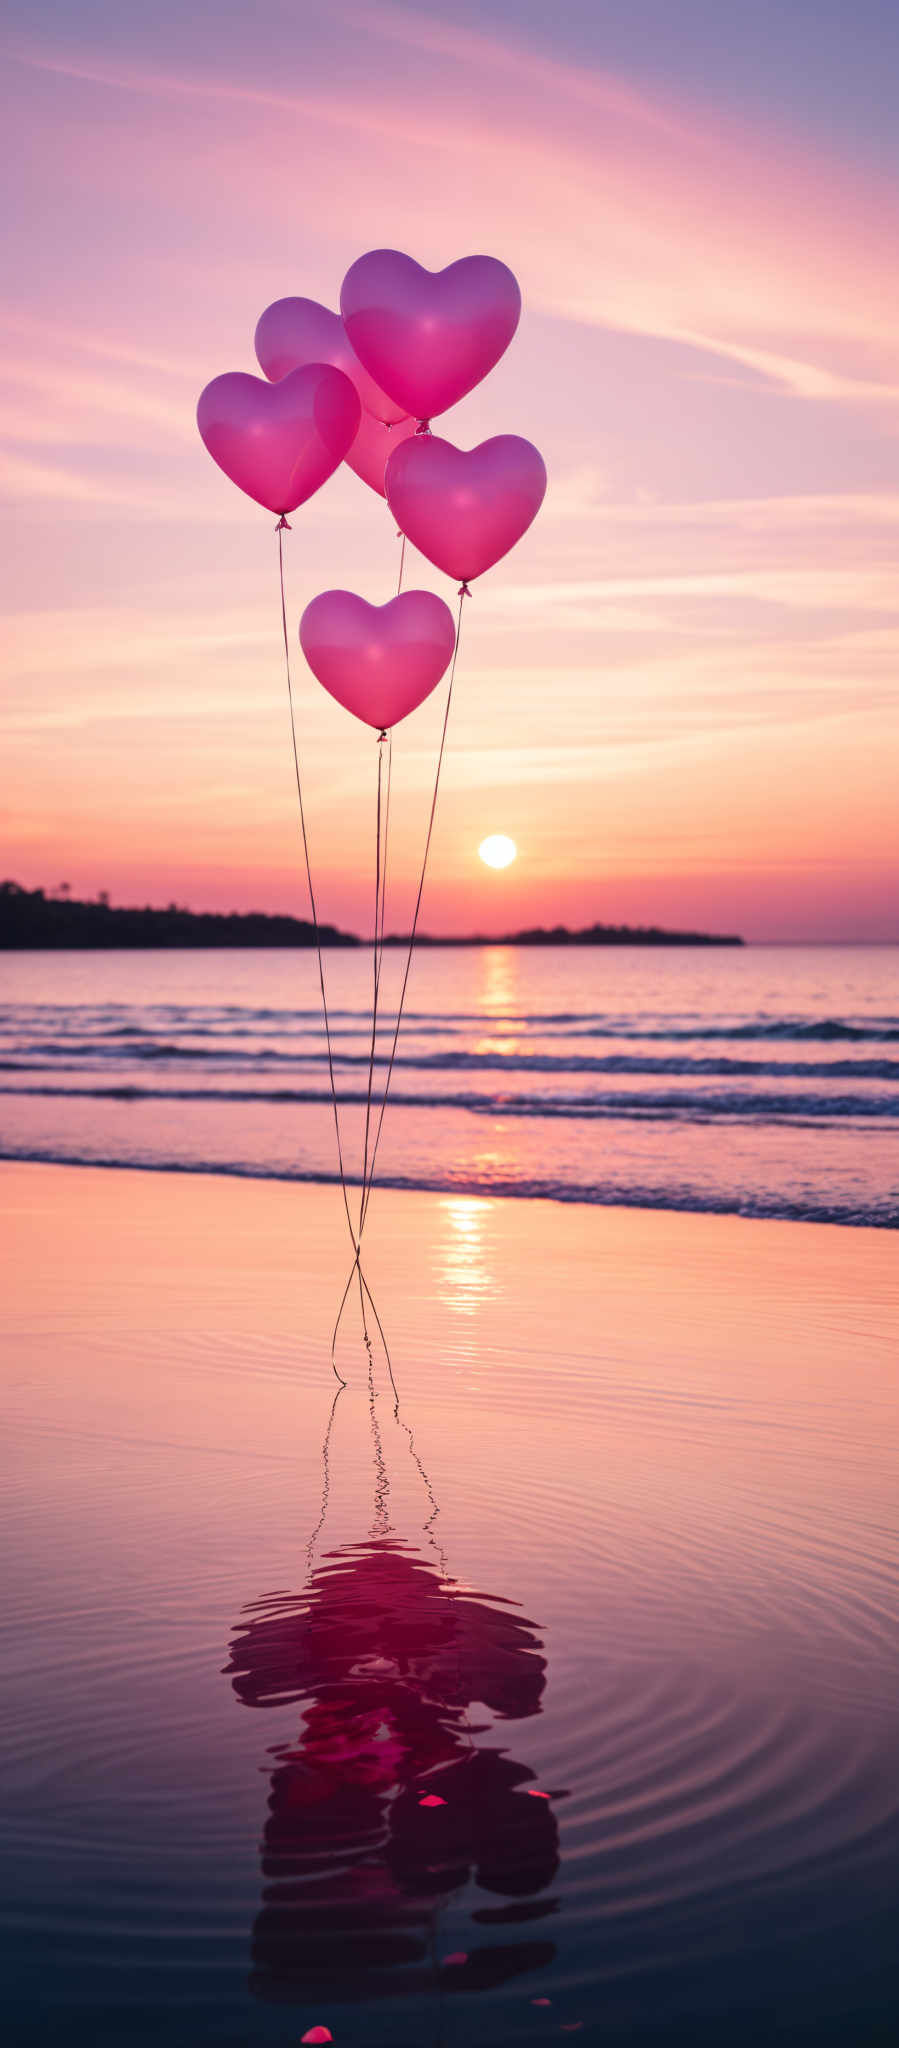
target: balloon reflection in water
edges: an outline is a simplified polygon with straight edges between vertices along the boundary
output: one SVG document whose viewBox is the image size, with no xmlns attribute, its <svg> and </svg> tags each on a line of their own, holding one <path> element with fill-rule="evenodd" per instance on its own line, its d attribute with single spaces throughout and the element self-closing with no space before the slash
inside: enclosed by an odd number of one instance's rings
<svg viewBox="0 0 899 2048">
<path fill-rule="evenodd" d="M 304 1720 L 296 1742 L 276 1746 L 262 1850 L 263 1902 L 253 1930 L 251 1986 L 262 1998 L 289 2001 L 327 1994 L 339 2001 L 433 1988 L 436 1973 L 448 1991 L 487 1989 L 553 1960 L 554 1943 L 510 1930 L 555 1912 L 548 1890 L 558 1868 L 558 1830 L 550 1800 L 531 1796 L 535 1773 L 497 1748 L 476 1746 L 493 1722 L 540 1714 L 546 1667 L 534 1626 L 504 1602 L 462 1590 L 394 1536 L 344 1546 L 327 1555 L 300 1594 L 279 1594 L 250 1607 L 237 1627 L 227 1668 L 238 1698 L 251 1708 L 301 1706 Z M 472 1881 L 495 1901 L 473 1908 L 475 1939 L 441 1963 L 434 1950 L 438 1915 L 453 1894 Z M 468 1710 L 477 1701 L 492 1717 L 472 1726 Z"/>
</svg>

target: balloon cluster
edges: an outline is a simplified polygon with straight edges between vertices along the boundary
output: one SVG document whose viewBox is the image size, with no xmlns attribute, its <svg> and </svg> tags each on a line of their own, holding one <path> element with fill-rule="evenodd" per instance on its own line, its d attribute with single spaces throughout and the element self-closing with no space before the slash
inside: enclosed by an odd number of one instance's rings
<svg viewBox="0 0 899 2048">
<path fill-rule="evenodd" d="M 217 377 L 203 390 L 198 407 L 199 432 L 212 458 L 239 488 L 286 523 L 286 516 L 306 501 L 345 460 L 361 479 L 387 500 L 400 531 L 431 562 L 466 588 L 513 547 L 535 518 L 546 490 L 546 470 L 537 449 L 518 436 L 500 435 L 467 452 L 432 434 L 429 423 L 470 392 L 499 360 L 516 332 L 521 310 L 520 290 L 509 268 L 490 256 L 471 255 L 433 274 L 399 251 L 377 250 L 358 258 L 343 281 L 339 315 L 306 298 L 284 298 L 262 313 L 254 343 L 265 380 L 239 371 Z M 350 592 L 332 589 L 316 597 L 303 614 L 299 636 L 309 666 L 331 696 L 378 731 L 394 726 L 434 690 L 452 659 L 457 630 L 447 605 L 429 591 L 409 590 L 377 608 Z"/>
</svg>

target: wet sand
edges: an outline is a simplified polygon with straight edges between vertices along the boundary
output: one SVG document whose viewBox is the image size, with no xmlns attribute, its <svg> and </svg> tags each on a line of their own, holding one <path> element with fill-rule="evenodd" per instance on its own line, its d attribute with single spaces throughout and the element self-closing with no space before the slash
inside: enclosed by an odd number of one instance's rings
<svg viewBox="0 0 899 2048">
<path fill-rule="evenodd" d="M 899 1279 L 893 1235 L 870 1230 L 375 1191 L 364 1265 L 389 1344 L 400 1409 L 375 1340 L 370 1361 L 353 1292 L 337 1357 L 348 1384 L 335 1406 L 329 1335 L 351 1261 L 339 1190 L 224 1178 L 11 1165 L 0 1168 L 3 1252 L 4 1548 L 12 1558 L 1 1643 L 9 1697 L 1 1759 L 7 1812 L 2 1951 L 17 2039 L 208 2043 L 286 2043 L 325 2023 L 339 2042 L 524 2042 L 568 2026 L 603 2041 L 748 2041 L 775 2022 L 793 2039 L 883 2041 L 896 2014 L 897 1974 L 887 1908 L 899 1874 L 899 1547 L 897 1519 Z M 422 1787 L 443 1782 L 469 1818 L 434 1863 L 420 1841 Z M 451 1663 L 428 1650 L 429 1690 L 395 1692 L 414 1643 L 462 1631 Z M 327 1911 L 354 1932 L 331 1953 L 307 1910 L 320 1882 Z M 361 1880 L 381 1934 L 375 1957 L 358 1947 Z M 354 1730 L 352 1766 L 335 1763 L 334 1699 Z M 362 1654 L 333 1666 L 361 1610 L 370 1617 Z M 478 1810 L 492 1815 L 493 1875 L 472 1830 Z M 388 1746 L 361 1770 L 361 1722 Z M 319 1786 L 314 1859 L 303 1801 Z M 545 1790 L 553 1816 L 520 1830 Z"/>
</svg>

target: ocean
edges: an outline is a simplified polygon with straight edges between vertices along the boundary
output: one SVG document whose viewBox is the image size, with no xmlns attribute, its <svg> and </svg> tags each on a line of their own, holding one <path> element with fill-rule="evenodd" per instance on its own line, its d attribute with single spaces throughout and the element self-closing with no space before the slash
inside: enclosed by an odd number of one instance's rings
<svg viewBox="0 0 899 2048">
<path fill-rule="evenodd" d="M 742 950 L 489 947 L 419 950 L 414 961 L 377 1161 L 377 1181 L 394 1187 L 728 1213 L 890 1227 L 899 1221 L 899 950 L 886 947 L 748 947 Z M 3 959 L 0 1017 L 0 1157 L 323 1181 L 338 1177 L 336 1146 L 314 953 L 255 951 L 12 954 Z M 324 955 L 344 1158 L 348 1179 L 358 1181 L 362 1165 L 371 1032 L 371 950 Z M 375 1130 L 404 958 L 399 949 L 385 953 L 374 1081 Z"/>
<path fill-rule="evenodd" d="M 361 1280 L 356 1273 L 335 1181 L 335 1136 L 313 954 L 276 952 L 7 955 L 2 1026 L 0 1545 L 8 1562 L 0 1627 L 0 1952 L 6 2040 L 29 2048 L 285 2048 L 331 2040 L 337 2048 L 529 2048 L 571 2034 L 600 2048 L 748 2048 L 770 2038 L 807 2048 L 887 2048 L 899 2023 L 899 1530 L 897 1526 L 899 1271 L 886 1230 L 899 1211 L 897 953 L 886 950 L 484 950 L 421 951 L 383 1128 Z M 369 1085 L 371 951 L 325 956 L 344 1159 L 359 1178 Z M 369 1154 L 403 961 L 386 956 Z"/>
</svg>

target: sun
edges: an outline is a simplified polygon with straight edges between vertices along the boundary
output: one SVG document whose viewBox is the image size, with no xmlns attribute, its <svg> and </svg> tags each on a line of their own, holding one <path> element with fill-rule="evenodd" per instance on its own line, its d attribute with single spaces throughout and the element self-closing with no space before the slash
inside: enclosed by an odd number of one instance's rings
<svg viewBox="0 0 899 2048">
<path fill-rule="evenodd" d="M 517 855 L 516 845 L 510 837 L 502 834 L 496 834 L 486 837 L 479 846 L 478 852 L 482 861 L 492 868 L 501 869 L 506 867 L 514 861 Z"/>
</svg>

